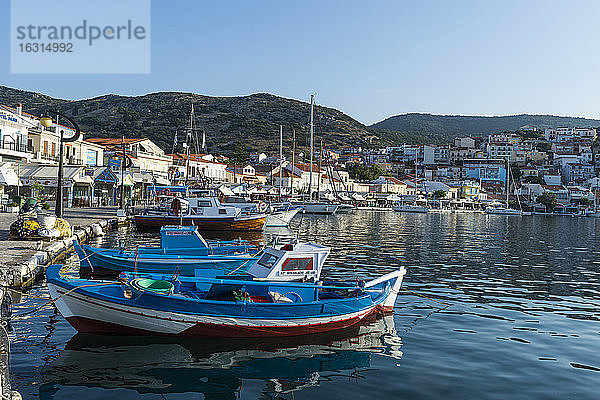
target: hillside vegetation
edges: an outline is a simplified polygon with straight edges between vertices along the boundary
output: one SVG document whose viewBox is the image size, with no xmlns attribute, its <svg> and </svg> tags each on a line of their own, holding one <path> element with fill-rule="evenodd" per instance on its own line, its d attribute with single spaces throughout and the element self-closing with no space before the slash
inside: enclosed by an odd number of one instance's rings
<svg viewBox="0 0 600 400">
<path fill-rule="evenodd" d="M 0 104 L 13 107 L 22 102 L 25 111 L 37 115 L 48 109 L 53 109 L 71 116 L 79 123 L 83 131 L 90 137 L 148 137 L 166 151 L 171 152 L 175 133 L 178 129 L 178 150 L 182 151 L 181 144 L 184 140 L 183 129 L 189 126 L 190 108 L 194 104 L 196 128 L 206 131 L 208 151 L 229 154 L 242 148 L 248 151 L 261 151 L 275 153 L 279 146 L 279 126 L 283 124 L 286 152 L 291 150 L 292 130 L 296 131 L 297 149 L 302 150 L 308 146 L 310 104 L 263 93 L 240 97 L 213 97 L 181 92 L 162 92 L 133 97 L 113 95 L 106 95 L 90 99 L 71 101 L 53 98 L 35 93 L 0 86 Z M 327 148 L 339 148 L 350 145 L 367 146 L 384 146 L 391 143 L 373 130 L 335 109 L 317 106 L 315 110 L 315 147 L 319 144 L 322 131 Z"/>
<path fill-rule="evenodd" d="M 390 140 L 397 141 L 405 140 L 409 141 L 420 140 L 425 143 L 450 143 L 455 136 L 486 136 L 493 133 L 518 130 L 521 126 L 530 125 L 542 128 L 566 126 L 571 127 L 600 127 L 600 120 L 571 117 L 565 117 L 549 115 L 532 115 L 524 114 L 518 115 L 486 117 L 480 116 L 451 116 L 413 113 L 399 115 L 388 118 L 371 126 Z"/>
</svg>

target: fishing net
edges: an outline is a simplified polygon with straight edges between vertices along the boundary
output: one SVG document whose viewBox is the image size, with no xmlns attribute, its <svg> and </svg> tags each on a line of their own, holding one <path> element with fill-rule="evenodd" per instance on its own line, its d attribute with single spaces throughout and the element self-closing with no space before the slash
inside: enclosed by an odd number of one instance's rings
<svg viewBox="0 0 600 400">
<path fill-rule="evenodd" d="M 55 223 L 54 228 L 60 232 L 60 237 L 64 238 L 66 237 L 70 237 L 72 234 L 71 226 L 70 225 L 66 220 L 61 218 L 57 218 Z"/>
</svg>

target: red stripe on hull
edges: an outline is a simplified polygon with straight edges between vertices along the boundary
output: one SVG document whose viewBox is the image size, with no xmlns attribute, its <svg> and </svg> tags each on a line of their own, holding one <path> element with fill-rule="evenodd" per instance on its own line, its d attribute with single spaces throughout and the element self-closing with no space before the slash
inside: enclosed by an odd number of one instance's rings
<svg viewBox="0 0 600 400">
<path fill-rule="evenodd" d="M 356 317 L 345 320 L 322 324 L 295 326 L 259 326 L 253 327 L 198 323 L 194 326 L 177 334 L 168 334 L 134 328 L 108 322 L 100 321 L 84 317 L 73 316 L 65 319 L 79 332 L 86 333 L 97 333 L 119 335 L 144 335 L 190 337 L 219 337 L 242 338 L 265 337 L 280 337 L 309 335 L 346 329 L 365 321 L 370 321 L 382 315 L 380 307 L 376 307 L 362 317 Z"/>
<path fill-rule="evenodd" d="M 184 217 L 181 219 L 177 217 L 145 216 L 135 216 L 135 221 L 138 228 L 147 229 L 158 229 L 163 226 L 176 224 L 191 225 L 198 226 L 199 230 L 220 230 L 228 231 L 232 230 L 247 231 L 261 231 L 265 224 L 266 216 L 254 218 L 250 218 L 239 220 L 232 218 L 222 218 L 212 219 L 204 218 Z"/>
</svg>

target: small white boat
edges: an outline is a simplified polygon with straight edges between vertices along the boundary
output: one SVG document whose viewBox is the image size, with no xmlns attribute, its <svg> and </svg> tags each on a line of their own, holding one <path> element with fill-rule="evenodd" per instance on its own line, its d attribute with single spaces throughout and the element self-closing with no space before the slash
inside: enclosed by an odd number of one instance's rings
<svg viewBox="0 0 600 400">
<path fill-rule="evenodd" d="M 284 227 L 288 226 L 293 218 L 302 210 L 302 206 L 293 206 L 289 204 L 285 205 L 279 204 L 279 205 L 273 203 L 270 207 L 272 212 L 267 216 L 266 225 L 264 226 L 271 227 Z"/>
<path fill-rule="evenodd" d="M 348 213 L 348 212 L 356 210 L 356 208 L 354 205 L 348 204 L 339 204 L 337 209 L 336 212 L 339 213 Z"/>
<path fill-rule="evenodd" d="M 316 202 L 312 203 L 306 203 L 303 205 L 304 209 L 304 213 L 311 214 L 331 215 L 335 213 L 340 205 L 335 204 Z"/>
<path fill-rule="evenodd" d="M 488 214 L 501 215 L 522 215 L 522 211 L 520 210 L 503 207 L 492 207 L 490 208 L 486 208 L 485 212 Z"/>
<path fill-rule="evenodd" d="M 397 212 L 423 213 L 427 213 L 430 211 L 428 207 L 420 206 L 413 204 L 394 204 L 392 207 L 393 210 Z"/>
</svg>

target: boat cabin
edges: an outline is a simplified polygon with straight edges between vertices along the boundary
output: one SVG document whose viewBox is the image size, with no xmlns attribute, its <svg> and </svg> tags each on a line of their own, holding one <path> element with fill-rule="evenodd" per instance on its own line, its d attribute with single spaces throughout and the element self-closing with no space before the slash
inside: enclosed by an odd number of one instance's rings
<svg viewBox="0 0 600 400">
<path fill-rule="evenodd" d="M 209 248 L 208 244 L 198 232 L 196 226 L 163 226 L 160 231 L 160 242 L 162 250 L 187 249 Z"/>
<path fill-rule="evenodd" d="M 292 280 L 319 280 L 322 267 L 326 259 L 330 252 L 330 248 L 325 246 L 312 243 L 290 243 L 278 248 L 269 248 L 265 249 L 256 262 L 248 269 L 248 274 L 257 280 L 287 281 Z"/>
<path fill-rule="evenodd" d="M 240 214 L 240 210 L 235 207 L 222 205 L 217 198 L 211 197 L 199 197 L 195 198 L 188 198 L 189 204 L 189 215 L 223 217 L 221 218 L 230 217 L 235 217 Z"/>
</svg>

